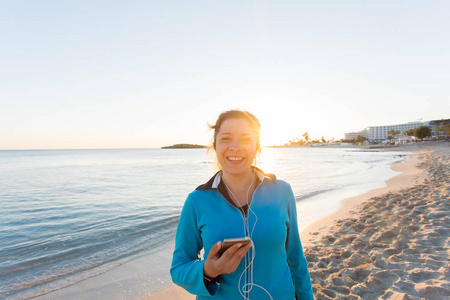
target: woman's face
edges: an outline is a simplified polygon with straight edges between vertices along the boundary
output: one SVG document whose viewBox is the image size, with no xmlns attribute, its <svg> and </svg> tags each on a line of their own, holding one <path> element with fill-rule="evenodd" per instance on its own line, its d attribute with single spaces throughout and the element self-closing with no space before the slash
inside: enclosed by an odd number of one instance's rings
<svg viewBox="0 0 450 300">
<path fill-rule="evenodd" d="M 246 119 L 238 118 L 232 118 L 224 121 L 221 125 L 219 131 L 216 136 L 216 145 L 215 149 L 218 161 L 222 168 L 224 173 L 227 173 L 231 175 L 246 175 L 251 170 L 251 166 L 259 147 L 258 142 L 258 138 L 255 132 Z"/>
</svg>

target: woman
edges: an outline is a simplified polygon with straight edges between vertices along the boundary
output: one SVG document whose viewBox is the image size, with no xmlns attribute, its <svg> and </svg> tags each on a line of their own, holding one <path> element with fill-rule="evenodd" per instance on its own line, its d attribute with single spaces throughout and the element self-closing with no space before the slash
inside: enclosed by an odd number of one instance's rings
<svg viewBox="0 0 450 300">
<path fill-rule="evenodd" d="M 178 226 L 171 270 L 172 280 L 200 299 L 208 299 L 213 296 L 217 299 L 253 299 L 257 300 L 270 299 L 313 299 L 310 279 L 298 232 L 295 199 L 290 185 L 271 174 L 266 174 L 252 165 L 260 148 L 260 124 L 257 118 L 248 112 L 233 110 L 222 113 L 212 128 L 214 132 L 213 145 L 221 170 L 206 183 L 200 186 L 188 196 L 183 208 Z M 253 242 L 246 245 L 239 243 L 233 245 L 221 255 L 219 255 L 223 239 L 249 237 Z M 204 249 L 204 259 L 200 258 L 200 250 Z"/>
</svg>

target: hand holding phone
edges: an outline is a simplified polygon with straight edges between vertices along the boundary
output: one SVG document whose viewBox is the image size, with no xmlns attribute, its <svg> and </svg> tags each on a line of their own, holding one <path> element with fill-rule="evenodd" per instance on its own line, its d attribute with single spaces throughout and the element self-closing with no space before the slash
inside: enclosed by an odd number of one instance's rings
<svg viewBox="0 0 450 300">
<path fill-rule="evenodd" d="M 236 271 L 237 268 L 242 259 L 245 255 L 252 243 L 251 239 L 248 237 L 246 238 L 226 239 L 222 242 L 218 242 L 212 246 L 207 257 L 203 266 L 204 275 L 205 275 L 211 278 L 214 278 L 222 274 L 229 274 Z M 236 248 L 236 250 L 230 255 L 222 255 L 228 248 L 233 247 L 236 243 L 241 244 L 240 248 Z"/>
</svg>

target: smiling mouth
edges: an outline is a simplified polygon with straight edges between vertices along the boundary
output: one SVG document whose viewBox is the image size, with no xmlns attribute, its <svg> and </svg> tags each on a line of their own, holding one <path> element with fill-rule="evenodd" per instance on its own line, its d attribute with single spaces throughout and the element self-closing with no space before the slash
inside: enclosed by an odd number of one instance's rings
<svg viewBox="0 0 450 300">
<path fill-rule="evenodd" d="M 241 157 L 227 157 L 227 158 L 229 161 L 238 162 L 243 160 L 245 158 Z"/>
</svg>

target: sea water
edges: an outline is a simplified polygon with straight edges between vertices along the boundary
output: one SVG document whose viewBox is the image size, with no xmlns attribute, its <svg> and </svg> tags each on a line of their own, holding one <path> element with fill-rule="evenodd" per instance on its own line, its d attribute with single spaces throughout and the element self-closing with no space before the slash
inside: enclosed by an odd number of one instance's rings
<svg viewBox="0 0 450 300">
<path fill-rule="evenodd" d="M 203 149 L 127 149 L 123 150 L 32 150 L 0 151 L 0 298 L 26 298 L 46 293 L 102 273 L 174 239 L 178 219 L 186 196 L 199 185 L 206 182 L 217 170 L 213 154 Z M 290 183 L 296 196 L 300 229 L 339 208 L 341 200 L 385 185 L 385 181 L 397 174 L 389 167 L 392 163 L 404 160 L 411 153 L 364 151 L 336 148 L 303 148 L 265 148 L 257 160 L 257 166 Z"/>
</svg>

